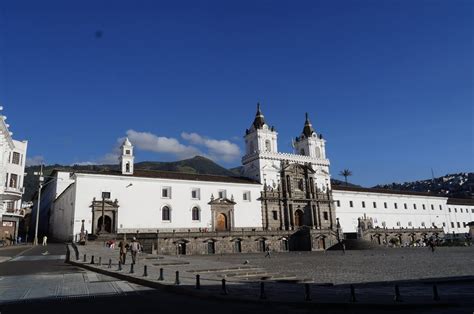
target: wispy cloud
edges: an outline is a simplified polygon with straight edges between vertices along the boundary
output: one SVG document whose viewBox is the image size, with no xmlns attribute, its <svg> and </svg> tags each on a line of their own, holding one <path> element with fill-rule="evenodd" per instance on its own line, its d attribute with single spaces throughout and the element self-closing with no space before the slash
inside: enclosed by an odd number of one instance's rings
<svg viewBox="0 0 474 314">
<path fill-rule="evenodd" d="M 181 137 L 192 144 L 202 146 L 206 148 L 211 159 L 217 160 L 221 160 L 225 162 L 231 162 L 238 159 L 241 155 L 240 148 L 236 144 L 231 142 L 227 140 L 218 140 L 202 136 L 196 133 L 190 133 L 182 132 Z"/>
<path fill-rule="evenodd" d="M 40 165 L 45 163 L 45 160 L 43 156 L 39 155 L 31 157 L 30 157 L 26 159 L 26 166 L 31 166 Z"/>
<path fill-rule="evenodd" d="M 241 154 L 240 149 L 238 145 L 228 140 L 217 140 L 195 133 L 181 132 L 181 138 L 187 143 L 182 143 L 179 139 L 171 137 L 160 136 L 149 132 L 142 132 L 131 129 L 126 132 L 127 136 L 136 150 L 170 155 L 177 159 L 182 159 L 191 158 L 198 155 L 206 157 L 216 161 L 221 161 L 226 163 L 235 161 L 239 159 Z M 117 164 L 121 153 L 120 147 L 126 137 L 119 137 L 112 150 L 95 161 L 78 162 L 73 164 L 81 165 L 100 164 Z"/>
<path fill-rule="evenodd" d="M 144 151 L 148 151 L 158 153 L 163 153 L 170 154 L 174 155 L 179 158 L 188 158 L 193 157 L 197 155 L 206 155 L 194 146 L 181 144 L 177 139 L 168 137 L 160 136 L 147 132 L 140 132 L 133 130 L 128 130 L 127 135 L 129 139 L 136 148 Z"/>
</svg>

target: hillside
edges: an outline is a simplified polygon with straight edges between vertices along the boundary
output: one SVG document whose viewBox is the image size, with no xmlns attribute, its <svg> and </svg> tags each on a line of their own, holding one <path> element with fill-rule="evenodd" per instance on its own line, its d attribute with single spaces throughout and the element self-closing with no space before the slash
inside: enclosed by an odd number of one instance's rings
<svg viewBox="0 0 474 314">
<path fill-rule="evenodd" d="M 378 188 L 400 190 L 422 192 L 428 192 L 455 198 L 474 198 L 474 173 L 460 173 L 456 174 L 449 174 L 441 177 L 411 182 L 399 183 L 394 183 L 383 185 L 378 185 L 373 188 Z"/>
<path fill-rule="evenodd" d="M 423 192 L 428 192 L 456 198 L 474 198 L 474 173 L 460 173 L 458 174 L 451 174 L 436 178 L 418 181 L 401 183 L 395 183 L 373 186 L 376 188 Z M 135 169 L 152 170 L 168 171 L 231 176 L 241 176 L 241 166 L 228 169 L 222 167 L 211 160 L 197 155 L 196 157 L 179 161 L 171 162 L 153 162 L 149 161 L 139 162 L 135 164 Z M 71 166 L 55 165 L 44 166 L 44 173 L 47 177 L 55 169 L 70 171 L 77 170 L 90 170 L 94 171 L 113 170 L 119 170 L 119 165 L 91 165 L 83 166 L 77 165 Z M 27 175 L 24 182 L 25 190 L 23 197 L 23 201 L 30 201 L 38 187 L 38 178 L 32 174 L 40 170 L 40 166 L 30 166 L 25 169 Z M 345 185 L 345 182 L 335 179 L 331 179 L 332 185 Z M 360 186 L 348 183 L 348 186 L 353 186 L 358 187 Z"/>
</svg>

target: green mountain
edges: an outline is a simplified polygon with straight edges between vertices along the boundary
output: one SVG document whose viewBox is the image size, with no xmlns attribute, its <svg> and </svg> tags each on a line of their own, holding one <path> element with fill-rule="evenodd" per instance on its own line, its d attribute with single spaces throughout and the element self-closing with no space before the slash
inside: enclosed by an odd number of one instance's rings
<svg viewBox="0 0 474 314">
<path fill-rule="evenodd" d="M 192 158 L 173 162 L 155 162 L 147 161 L 135 163 L 135 169 L 167 171 L 192 173 L 201 174 L 208 174 L 230 176 L 238 176 L 240 175 L 220 166 L 211 160 L 201 156 L 197 156 Z M 95 171 L 114 170 L 119 170 L 119 165 L 79 165 L 67 166 L 57 164 L 53 165 L 48 165 L 43 167 L 43 172 L 45 176 L 50 176 L 53 170 L 62 170 L 66 171 L 83 170 Z M 25 169 L 26 174 L 24 182 L 25 192 L 23 196 L 23 201 L 30 201 L 38 189 L 39 182 L 38 177 L 33 174 L 40 171 L 40 166 L 30 166 Z"/>
</svg>

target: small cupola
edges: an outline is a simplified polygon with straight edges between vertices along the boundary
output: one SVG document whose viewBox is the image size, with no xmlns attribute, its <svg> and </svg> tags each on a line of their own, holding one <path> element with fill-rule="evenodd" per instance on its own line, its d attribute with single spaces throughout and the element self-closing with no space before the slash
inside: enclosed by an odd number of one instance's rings
<svg viewBox="0 0 474 314">
<path fill-rule="evenodd" d="M 134 169 L 134 163 L 133 146 L 127 137 L 124 141 L 121 146 L 121 154 L 120 158 L 121 170 L 122 174 L 129 175 L 133 175 Z"/>
</svg>

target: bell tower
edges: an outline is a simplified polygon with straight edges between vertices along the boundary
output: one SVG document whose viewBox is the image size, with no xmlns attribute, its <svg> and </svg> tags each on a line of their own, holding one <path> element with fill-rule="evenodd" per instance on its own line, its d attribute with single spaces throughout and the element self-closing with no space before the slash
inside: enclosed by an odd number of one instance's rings
<svg viewBox="0 0 474 314">
<path fill-rule="evenodd" d="M 119 159 L 120 159 L 121 169 L 121 173 L 127 175 L 133 175 L 134 169 L 134 162 L 133 147 L 131 143 L 127 137 L 121 146 L 121 155 Z"/>
<path fill-rule="evenodd" d="M 295 145 L 296 154 L 307 156 L 318 159 L 326 159 L 325 150 L 325 141 L 322 137 L 322 135 L 318 135 L 314 130 L 307 113 L 306 114 L 305 124 L 302 132 L 300 136 L 296 138 L 294 147 Z"/>
<path fill-rule="evenodd" d="M 243 169 L 243 175 L 258 181 L 263 184 L 265 179 L 264 176 L 264 168 L 268 168 L 267 162 L 261 157 L 274 154 L 278 152 L 277 141 L 277 136 L 278 134 L 273 126 L 271 128 L 265 121 L 264 116 L 258 102 L 255 118 L 250 128 L 246 130 L 246 133 L 244 137 L 245 141 L 245 150 L 246 152 L 242 159 Z"/>
</svg>

